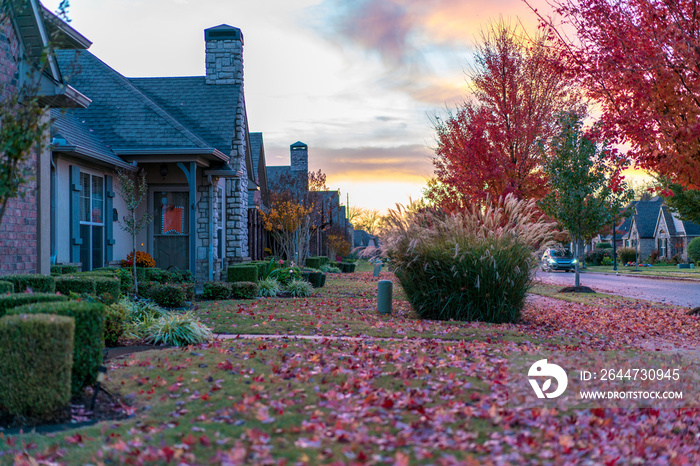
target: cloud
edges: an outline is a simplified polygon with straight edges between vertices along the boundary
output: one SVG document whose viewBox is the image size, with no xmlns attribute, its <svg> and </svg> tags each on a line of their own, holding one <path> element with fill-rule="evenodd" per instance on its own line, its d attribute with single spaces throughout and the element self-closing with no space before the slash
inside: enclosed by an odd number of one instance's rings
<svg viewBox="0 0 700 466">
<path fill-rule="evenodd" d="M 329 176 L 349 178 L 367 179 L 390 178 L 394 180 L 419 177 L 423 179 L 432 173 L 432 166 L 430 160 L 432 152 L 428 147 L 419 145 L 406 145 L 395 147 L 354 147 L 337 149 L 318 147 L 320 148 L 310 148 L 310 168 L 320 168 Z"/>
</svg>

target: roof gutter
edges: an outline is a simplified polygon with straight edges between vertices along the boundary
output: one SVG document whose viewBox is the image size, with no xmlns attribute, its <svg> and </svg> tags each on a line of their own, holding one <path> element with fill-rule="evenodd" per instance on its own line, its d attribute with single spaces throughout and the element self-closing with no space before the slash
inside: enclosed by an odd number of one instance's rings
<svg viewBox="0 0 700 466">
<path fill-rule="evenodd" d="M 130 163 L 119 160 L 116 159 L 80 146 L 72 145 L 52 144 L 50 146 L 51 152 L 60 153 L 95 162 L 96 161 L 101 164 L 104 165 L 121 168 L 128 171 L 135 171 L 139 169 Z"/>
</svg>

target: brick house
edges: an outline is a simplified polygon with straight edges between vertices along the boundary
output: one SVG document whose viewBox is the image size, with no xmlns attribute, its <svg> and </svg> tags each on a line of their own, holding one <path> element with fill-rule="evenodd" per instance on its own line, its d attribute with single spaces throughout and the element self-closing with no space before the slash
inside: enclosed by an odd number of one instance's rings
<svg viewBox="0 0 700 466">
<path fill-rule="evenodd" d="M 636 201 L 633 206 L 634 210 L 634 214 L 632 215 L 629 230 L 623 237 L 624 245 L 636 249 L 640 260 L 644 260 L 648 258 L 652 251 L 656 249 L 655 229 L 663 201 L 662 197 L 656 196 L 647 201 Z"/>
<path fill-rule="evenodd" d="M 680 220 L 677 214 L 669 209 L 666 205 L 661 205 L 654 230 L 654 236 L 656 249 L 659 254 L 659 259 L 670 259 L 677 255 L 682 262 L 688 262 L 687 250 L 688 244 L 695 238 L 700 236 L 700 226 L 692 222 Z"/>
<path fill-rule="evenodd" d="M 69 82 L 94 101 L 88 108 L 53 114 L 52 137 L 53 189 L 57 207 L 52 221 L 54 225 L 53 254 L 57 263 L 80 263 L 86 271 L 126 257 L 131 248 L 131 237 L 119 227 L 118 222 L 126 212 L 125 205 L 116 193 L 114 170 L 146 170 L 149 187 L 148 200 L 142 207 L 153 214 L 154 222 L 137 237 L 137 249 L 149 252 L 162 269 L 191 269 L 198 281 L 217 279 L 229 264 L 246 260 L 250 257 L 248 220 L 250 192 L 258 189 L 262 142 L 260 137 L 254 164 L 246 109 L 243 78 L 243 35 L 239 29 L 225 25 L 204 30 L 206 51 L 205 76 L 187 77 L 126 78 L 86 50 L 61 50 L 57 52 L 59 66 Z"/>
<path fill-rule="evenodd" d="M 28 93 L 38 96 L 40 104 L 53 108 L 84 108 L 90 104 L 90 100 L 71 86 L 66 84 L 50 45 L 67 49 L 83 49 L 89 47 L 90 42 L 68 25 L 56 17 L 35 0 L 18 0 L 14 2 L 3 2 L 0 20 L 0 93 L 3 101 L 19 93 Z M 50 135 L 46 134 L 44 148 L 32 151 L 25 160 L 26 165 L 35 175 L 23 188 L 25 196 L 8 200 L 6 213 L 0 225 L 0 274 L 15 273 L 49 273 L 51 261 L 51 228 L 50 217 L 52 204 L 50 187 L 51 167 L 51 158 L 48 144 Z"/>
</svg>

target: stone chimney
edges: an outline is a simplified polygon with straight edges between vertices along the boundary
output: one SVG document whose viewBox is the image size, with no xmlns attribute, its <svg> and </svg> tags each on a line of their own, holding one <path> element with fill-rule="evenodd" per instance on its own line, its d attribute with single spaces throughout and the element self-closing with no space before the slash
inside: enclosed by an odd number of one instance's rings
<svg viewBox="0 0 700 466">
<path fill-rule="evenodd" d="M 206 56 L 206 84 L 243 84 L 243 36 L 240 29 L 227 25 L 223 24 L 205 30 Z"/>
<path fill-rule="evenodd" d="M 298 141 L 290 146 L 290 151 L 291 171 L 301 171 L 308 172 L 308 146 L 300 141 Z"/>
</svg>

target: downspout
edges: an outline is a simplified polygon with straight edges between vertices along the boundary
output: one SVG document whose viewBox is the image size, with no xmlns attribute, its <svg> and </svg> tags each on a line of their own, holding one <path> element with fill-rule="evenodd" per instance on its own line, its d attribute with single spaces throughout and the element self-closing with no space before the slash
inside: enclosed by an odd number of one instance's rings
<svg viewBox="0 0 700 466">
<path fill-rule="evenodd" d="M 214 203 L 213 192 L 214 194 L 212 179 L 212 175 L 207 175 L 209 186 L 208 188 L 209 192 L 209 207 L 208 211 L 209 215 L 209 231 L 208 254 L 208 263 L 209 281 L 213 281 L 213 268 L 214 264 L 213 255 L 213 229 L 214 225 L 213 210 Z"/>
<path fill-rule="evenodd" d="M 53 152 L 51 155 L 51 174 L 50 181 L 51 187 L 50 216 L 50 243 L 51 253 L 50 257 L 51 265 L 55 265 L 57 261 L 57 250 L 56 227 L 56 208 L 57 186 L 57 167 Z"/>
</svg>

